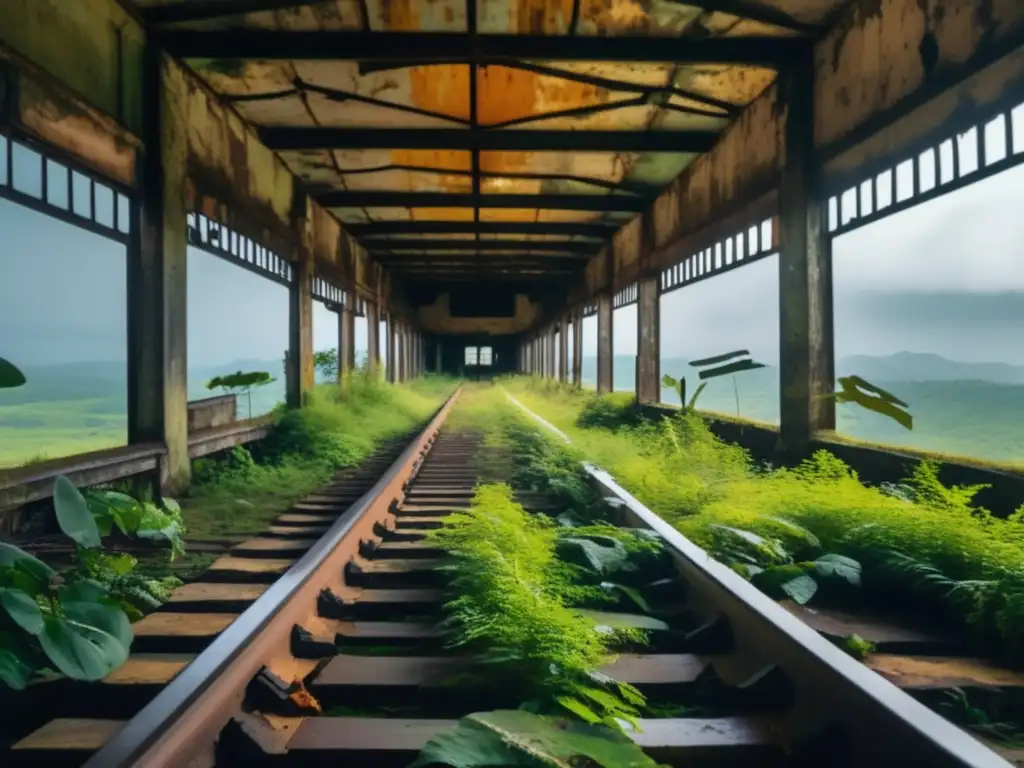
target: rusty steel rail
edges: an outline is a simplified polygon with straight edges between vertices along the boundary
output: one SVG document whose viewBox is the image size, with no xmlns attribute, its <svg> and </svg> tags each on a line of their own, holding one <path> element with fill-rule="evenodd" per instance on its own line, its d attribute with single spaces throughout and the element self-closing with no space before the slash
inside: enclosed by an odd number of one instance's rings
<svg viewBox="0 0 1024 768">
<path fill-rule="evenodd" d="M 620 524 L 650 529 L 659 534 L 674 555 L 679 572 L 687 583 L 688 595 L 708 620 L 725 618 L 739 657 L 743 658 L 751 674 L 767 666 L 779 667 L 794 684 L 797 704 L 786 717 L 790 734 L 810 738 L 841 721 L 858 765 L 918 765 L 933 768 L 1009 768 L 1010 763 L 957 726 L 949 722 L 846 653 L 729 568 L 712 557 L 628 493 L 606 471 L 585 462 L 584 467 L 602 497 L 616 509 Z M 509 400 L 563 441 L 571 444 L 571 438 L 507 393 Z"/>
<path fill-rule="evenodd" d="M 424 429 L 373 487 L 348 509 L 316 544 L 229 626 L 122 729 L 84 764 L 84 768 L 178 768 L 189 765 L 198 752 L 215 743 L 222 729 L 241 706 L 246 686 L 271 657 L 289 655 L 289 637 L 295 624 L 313 611 L 318 593 L 341 577 L 345 564 L 357 547 L 361 535 L 371 530 L 375 521 L 386 514 L 393 499 L 401 497 L 403 486 L 415 472 L 461 392 L 461 387 L 441 406 Z"/>
</svg>

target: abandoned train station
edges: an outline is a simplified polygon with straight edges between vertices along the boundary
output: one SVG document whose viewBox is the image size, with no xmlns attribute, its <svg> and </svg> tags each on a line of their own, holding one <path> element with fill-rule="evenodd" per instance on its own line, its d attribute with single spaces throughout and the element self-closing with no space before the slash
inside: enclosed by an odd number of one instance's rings
<svg viewBox="0 0 1024 768">
<path fill-rule="evenodd" d="M 1024 150 L 1024 2 L 1010 0 L 3 0 L 0 11 L 0 196 L 124 244 L 127 254 L 128 446 L 29 468 L 2 489 L 5 503 L 40 499 L 58 471 L 92 484 L 159 469 L 165 489 L 188 486 L 192 458 L 263 436 L 266 420 L 210 421 L 189 398 L 186 383 L 188 310 L 187 249 L 196 247 L 287 288 L 290 298 L 287 368 L 288 403 L 301 408 L 314 384 L 312 320 L 316 301 L 337 313 L 340 375 L 355 366 L 355 319 L 366 322 L 368 367 L 397 382 L 432 371 L 475 377 L 518 371 L 580 383 L 584 343 L 596 344 L 598 391 L 613 390 L 613 311 L 636 304 L 635 396 L 642 404 L 660 401 L 659 348 L 663 335 L 699 335 L 701 327 L 659 327 L 664 295 L 777 254 L 781 446 L 799 454 L 835 426 L 831 249 L 835 237 L 1021 163 Z M 17 177 L 15 154 L 29 150 L 38 161 L 32 186 Z M 98 199 L 115 199 L 113 219 L 99 215 Z"/>
</svg>

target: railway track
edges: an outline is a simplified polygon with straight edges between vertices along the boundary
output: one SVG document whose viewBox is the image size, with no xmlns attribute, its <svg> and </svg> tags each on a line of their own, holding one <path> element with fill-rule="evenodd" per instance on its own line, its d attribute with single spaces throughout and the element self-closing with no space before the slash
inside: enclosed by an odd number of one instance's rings
<svg viewBox="0 0 1024 768">
<path fill-rule="evenodd" d="M 498 690 L 447 685 L 468 661 L 446 651 L 436 621 L 440 613 L 440 554 L 422 536 L 445 515 L 468 505 L 480 473 L 481 435 L 441 429 L 457 393 L 385 471 L 390 456 L 376 457 L 357 475 L 305 500 L 261 537 L 240 547 L 204 581 L 183 587 L 163 610 L 137 625 L 136 651 L 126 667 L 100 685 L 68 687 L 46 722 L 13 747 L 10 764 L 104 768 L 201 766 L 401 766 L 410 763 L 427 740 L 470 712 L 518 706 Z M 705 704 L 701 716 L 647 718 L 633 737 L 653 759 L 672 765 L 939 766 L 1006 766 L 1000 757 L 825 640 L 816 628 L 764 596 L 736 574 L 713 561 L 600 472 L 590 468 L 592 478 L 621 524 L 657 530 L 674 557 L 679 577 L 666 588 L 673 597 L 671 632 L 653 633 L 651 647 L 623 654 L 604 672 L 643 691 L 650 701 Z M 523 507 L 538 514 L 559 511 L 551 499 L 537 493 L 519 492 Z"/>
</svg>

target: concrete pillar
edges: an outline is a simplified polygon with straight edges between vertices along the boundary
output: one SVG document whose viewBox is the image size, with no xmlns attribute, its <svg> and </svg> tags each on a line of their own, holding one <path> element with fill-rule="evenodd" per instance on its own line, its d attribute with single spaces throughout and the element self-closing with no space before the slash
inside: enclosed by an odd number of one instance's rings
<svg viewBox="0 0 1024 768">
<path fill-rule="evenodd" d="M 660 286 L 658 277 L 646 277 L 638 281 L 637 366 L 636 397 L 639 403 L 658 403 L 660 399 L 660 310 Z"/>
<path fill-rule="evenodd" d="M 312 285 L 313 279 L 313 254 L 305 247 L 300 247 L 298 261 L 293 265 L 295 274 L 290 290 L 288 373 L 288 385 L 287 400 L 290 407 L 301 407 L 305 404 L 314 385 L 312 317 L 313 311 Z"/>
<path fill-rule="evenodd" d="M 786 120 L 784 139 L 786 160 L 780 184 L 779 211 L 780 383 L 781 447 L 789 456 L 806 453 L 814 431 L 835 429 L 835 405 L 828 395 L 834 387 L 834 366 L 831 244 L 826 225 L 826 200 L 820 189 L 820 170 L 815 163 L 813 121 L 813 59 L 809 52 L 782 79 L 780 92 L 785 100 Z"/>
<path fill-rule="evenodd" d="M 387 318 L 387 381 L 394 383 L 399 382 L 398 373 L 397 331 L 396 322 L 393 316 L 389 314 Z"/>
<path fill-rule="evenodd" d="M 443 372 L 443 357 L 442 336 L 435 336 L 435 370 L 438 374 Z"/>
<path fill-rule="evenodd" d="M 547 377 L 552 378 L 557 377 L 556 355 L 555 324 L 548 327 L 546 334 L 547 356 L 546 364 L 547 370 Z"/>
<path fill-rule="evenodd" d="M 349 306 L 339 310 L 338 315 L 339 326 L 338 331 L 339 344 L 338 349 L 338 370 L 339 382 L 354 370 L 355 364 L 355 312 L 353 307 Z"/>
<path fill-rule="evenodd" d="M 164 73 L 159 51 L 152 45 L 145 50 L 143 68 L 143 139 L 146 149 L 137 167 L 140 204 L 132 207 L 132 237 L 128 249 L 127 269 L 128 443 L 163 443 L 167 452 L 161 464 L 158 482 L 159 492 L 177 496 L 191 481 L 191 462 L 188 450 L 187 407 L 187 212 L 186 204 L 187 126 L 172 120 L 180 112 L 164 85 Z"/>
<path fill-rule="evenodd" d="M 557 371 L 558 380 L 565 383 L 568 379 L 568 324 L 567 317 L 564 317 L 558 321 L 558 339 L 559 349 Z"/>
<path fill-rule="evenodd" d="M 599 394 L 605 394 L 613 391 L 613 341 L 612 336 L 613 316 L 612 297 L 610 293 L 597 296 L 597 305 L 598 309 L 597 318 L 598 322 L 597 335 L 597 390 Z"/>
<path fill-rule="evenodd" d="M 577 309 L 574 314 L 573 325 L 574 331 L 573 346 L 574 352 L 573 356 L 572 375 L 572 382 L 575 387 L 582 387 L 582 361 L 583 339 L 583 319 L 582 310 Z"/>
<path fill-rule="evenodd" d="M 367 302 L 366 307 L 367 335 L 368 352 L 367 361 L 367 371 L 370 376 L 375 376 L 379 371 L 380 366 L 379 351 L 379 312 L 376 304 Z"/>
</svg>

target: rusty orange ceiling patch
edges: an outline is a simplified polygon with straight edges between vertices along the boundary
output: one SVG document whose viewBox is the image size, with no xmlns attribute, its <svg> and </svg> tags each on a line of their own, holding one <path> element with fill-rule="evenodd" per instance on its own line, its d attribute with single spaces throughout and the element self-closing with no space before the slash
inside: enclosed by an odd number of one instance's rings
<svg viewBox="0 0 1024 768">
<path fill-rule="evenodd" d="M 321 144 L 300 143 L 278 154 L 343 223 L 371 225 L 374 245 L 410 240 L 519 240 L 525 247 L 580 237 L 592 245 L 605 229 L 626 223 L 703 150 L 682 146 L 649 151 L 645 145 L 587 146 L 588 134 L 691 133 L 713 138 L 774 81 L 775 69 L 730 60 L 701 63 L 667 61 L 564 61 L 555 56 L 494 61 L 473 67 L 466 48 L 441 63 L 384 56 L 366 62 L 328 56 L 314 59 L 193 59 L 188 64 L 256 128 L 282 128 L 329 137 Z M 168 27 L 217 31 L 218 38 L 240 30 L 405 32 L 466 34 L 472 17 L 478 34 L 553 36 L 618 39 L 677 38 L 681 51 L 693 40 L 809 36 L 808 29 L 821 24 L 847 0 L 753 0 L 729 5 L 733 13 L 701 7 L 698 0 L 477 0 L 468 14 L 466 0 L 330 0 L 280 9 L 172 22 Z M 504 130 L 520 136 L 560 135 L 556 150 L 539 139 L 510 141 L 510 148 L 474 151 L 470 138 Z M 470 207 L 475 195 L 517 195 L 499 203 L 510 206 L 538 201 L 535 207 Z M 374 133 L 384 129 L 405 131 L 395 146 L 381 146 Z M 172 7 L 185 0 L 128 0 L 143 8 Z M 437 205 L 437 194 L 463 194 L 456 207 Z M 420 132 L 444 130 L 446 140 L 417 141 Z M 360 194 L 365 194 L 374 205 L 360 208 Z M 558 196 L 571 196 L 571 203 L 560 209 Z"/>
</svg>

